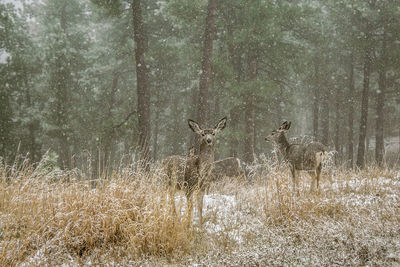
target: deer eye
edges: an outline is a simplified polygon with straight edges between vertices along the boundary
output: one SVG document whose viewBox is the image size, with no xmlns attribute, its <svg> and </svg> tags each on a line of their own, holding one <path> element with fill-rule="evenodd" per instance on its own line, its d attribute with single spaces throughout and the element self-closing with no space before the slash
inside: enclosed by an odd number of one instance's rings
<svg viewBox="0 0 400 267">
<path fill-rule="evenodd" d="M 203 133 L 200 135 L 205 136 L 205 134 Z"/>
</svg>

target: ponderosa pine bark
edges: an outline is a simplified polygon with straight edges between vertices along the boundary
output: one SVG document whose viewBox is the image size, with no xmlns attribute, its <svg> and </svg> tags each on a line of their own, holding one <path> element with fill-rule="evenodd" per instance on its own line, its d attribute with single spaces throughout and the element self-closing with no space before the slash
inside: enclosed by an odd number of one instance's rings
<svg viewBox="0 0 400 267">
<path fill-rule="evenodd" d="M 386 48 L 387 50 L 386 43 L 386 34 L 384 29 L 382 44 L 382 56 L 381 61 L 379 65 L 379 74 L 378 83 L 379 89 L 376 95 L 376 125 L 375 134 L 376 139 L 375 156 L 375 160 L 380 167 L 383 163 L 384 149 L 384 117 L 385 119 L 384 112 L 385 99 L 386 87 L 386 57 L 387 53 Z"/>
<path fill-rule="evenodd" d="M 328 145 L 329 143 L 329 136 L 330 130 L 329 132 L 330 126 L 330 88 L 325 88 L 325 89 L 321 98 L 322 102 L 321 119 L 321 141 L 324 145 Z"/>
<path fill-rule="evenodd" d="M 245 133 L 246 133 L 244 145 L 244 158 L 245 162 L 250 163 L 254 162 L 254 155 L 255 133 L 255 94 L 254 94 L 252 87 L 245 97 L 246 101 L 245 102 Z M 250 56 L 247 60 L 247 74 L 249 82 L 257 78 L 257 60 L 255 56 Z"/>
<path fill-rule="evenodd" d="M 354 69 L 353 54 L 351 53 L 349 61 L 349 71 L 348 100 L 348 131 L 347 138 L 348 138 L 347 142 L 348 148 L 347 146 L 348 159 L 350 168 L 353 168 L 354 146 L 354 132 L 353 128 L 354 120 L 354 91 L 355 87 L 354 78 Z"/>
<path fill-rule="evenodd" d="M 137 86 L 137 110 L 139 134 L 139 148 L 143 159 L 147 160 L 150 156 L 149 152 L 151 132 L 150 125 L 150 94 L 149 89 L 148 68 L 145 61 L 145 57 L 146 47 L 144 35 L 143 22 L 141 6 L 141 0 L 133 0 L 131 7 L 133 15 L 134 40 L 135 46 L 135 60 L 136 64 Z"/>
<path fill-rule="evenodd" d="M 337 165 L 339 163 L 339 159 L 342 158 L 341 151 L 341 141 L 340 137 L 341 121 L 341 104 L 340 106 L 341 101 L 340 96 L 342 95 L 342 91 L 340 88 L 336 88 L 335 93 L 335 128 L 334 141 L 335 149 L 337 153 L 336 157 L 335 162 Z"/>
<path fill-rule="evenodd" d="M 67 169 L 70 167 L 71 159 L 71 154 L 68 135 L 70 130 L 67 126 L 68 124 L 68 119 L 69 109 L 68 105 L 70 97 L 67 83 L 71 80 L 71 73 L 67 66 L 68 64 L 66 55 L 62 54 L 55 63 L 55 69 L 53 84 L 54 88 L 56 88 L 56 104 L 54 115 L 55 113 L 55 125 L 57 126 L 56 137 L 59 141 L 58 145 L 59 151 L 58 149 L 59 157 L 58 162 L 60 167 Z M 61 28 L 66 36 L 68 36 L 67 27 L 68 16 L 67 11 L 67 3 L 63 3 L 63 4 L 60 10 L 60 24 Z"/>
<path fill-rule="evenodd" d="M 40 158 L 38 151 L 38 146 L 36 142 L 36 134 L 37 122 L 35 121 L 30 121 L 28 125 L 28 131 L 27 146 L 29 154 L 29 157 L 32 162 L 37 162 Z M 33 108 L 32 98 L 31 93 L 31 86 L 29 85 L 28 76 L 28 71 L 26 66 L 24 66 L 24 85 L 26 90 L 25 92 L 26 100 L 26 104 L 28 108 L 29 109 Z"/>
<path fill-rule="evenodd" d="M 216 30 L 216 18 L 217 0 L 209 0 L 208 5 L 208 10 L 206 20 L 206 24 L 204 36 L 204 44 L 202 60 L 202 71 L 200 76 L 199 89 L 199 95 L 197 117 L 197 121 L 200 125 L 204 125 L 208 123 L 209 115 L 209 94 L 208 90 L 211 82 L 212 76 L 211 64 L 212 60 L 213 41 L 215 36 Z"/>
<path fill-rule="evenodd" d="M 229 54 L 231 64 L 234 72 L 235 78 L 235 82 L 239 85 L 242 80 L 243 72 L 242 68 L 241 47 L 240 45 L 235 45 L 233 41 L 234 40 L 233 31 L 233 25 L 229 22 L 227 24 L 228 44 L 227 42 Z M 230 124 L 233 133 L 236 133 L 239 131 L 241 109 L 240 105 L 236 105 L 231 107 L 230 112 Z M 237 135 L 233 134 L 230 140 L 230 155 L 234 157 L 238 157 L 239 153 L 238 151 L 239 147 L 239 141 Z"/>
<path fill-rule="evenodd" d="M 359 139 L 357 159 L 356 165 L 360 168 L 364 168 L 365 164 L 364 157 L 365 159 L 365 145 L 367 130 L 368 107 L 369 97 L 369 85 L 370 81 L 371 63 L 371 48 L 367 47 L 364 52 L 364 61 L 363 76 L 364 74 L 363 81 L 363 87 L 361 105 L 361 113 L 359 133 Z M 367 42 L 370 39 L 367 35 Z"/>
<path fill-rule="evenodd" d="M 324 80 L 325 85 L 321 88 L 321 135 L 321 141 L 324 145 L 328 145 L 329 144 L 330 134 L 330 96 L 331 86 L 330 77 L 326 72 L 324 76 Z M 326 60 L 326 65 L 329 66 L 330 64 L 329 60 Z"/>
<path fill-rule="evenodd" d="M 320 103 L 319 94 L 320 94 L 319 89 L 320 91 L 319 84 L 320 79 L 319 70 L 319 65 L 317 61 L 318 60 L 315 60 L 314 65 L 315 84 L 313 87 L 313 93 L 312 91 L 313 101 L 312 113 L 313 115 L 313 136 L 315 140 L 319 140 L 319 134 L 318 130 L 319 124 L 319 101 Z"/>
</svg>

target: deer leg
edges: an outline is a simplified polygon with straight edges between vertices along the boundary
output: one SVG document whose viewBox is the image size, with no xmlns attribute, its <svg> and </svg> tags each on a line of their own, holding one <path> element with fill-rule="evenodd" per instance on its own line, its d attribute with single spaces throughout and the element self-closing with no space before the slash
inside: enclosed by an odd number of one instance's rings
<svg viewBox="0 0 400 267">
<path fill-rule="evenodd" d="M 192 193 L 190 190 L 187 192 L 186 193 L 187 207 L 187 211 L 188 217 L 187 226 L 189 227 L 192 221 L 193 206 Z"/>
<path fill-rule="evenodd" d="M 169 192 L 169 200 L 171 204 L 173 215 L 175 216 L 177 215 L 176 211 L 175 200 L 175 190 L 170 189 Z"/>
<path fill-rule="evenodd" d="M 199 190 L 198 194 L 199 194 L 197 198 L 197 204 L 199 215 L 199 224 L 202 225 L 203 221 L 202 215 L 203 207 L 203 202 L 204 194 L 205 194 L 204 190 Z"/>
<path fill-rule="evenodd" d="M 293 189 L 293 193 L 297 193 L 298 196 L 298 192 L 296 190 L 296 170 L 294 166 L 291 166 L 292 179 Z"/>
<path fill-rule="evenodd" d="M 313 190 L 316 178 L 316 170 L 314 170 L 314 175 L 311 175 L 312 180 L 310 188 L 310 193 L 314 191 Z"/>
<path fill-rule="evenodd" d="M 317 168 L 316 171 L 317 188 L 318 189 L 319 189 L 319 185 L 320 173 L 321 173 L 322 167 L 321 163 L 320 163 Z"/>
</svg>

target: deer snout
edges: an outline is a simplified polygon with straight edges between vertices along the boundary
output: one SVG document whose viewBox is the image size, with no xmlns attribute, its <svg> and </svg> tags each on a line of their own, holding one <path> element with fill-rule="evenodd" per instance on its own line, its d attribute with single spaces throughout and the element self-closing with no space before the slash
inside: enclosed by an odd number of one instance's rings
<svg viewBox="0 0 400 267">
<path fill-rule="evenodd" d="M 207 138 L 206 141 L 209 145 L 210 144 L 212 143 L 212 139 L 211 138 Z"/>
</svg>

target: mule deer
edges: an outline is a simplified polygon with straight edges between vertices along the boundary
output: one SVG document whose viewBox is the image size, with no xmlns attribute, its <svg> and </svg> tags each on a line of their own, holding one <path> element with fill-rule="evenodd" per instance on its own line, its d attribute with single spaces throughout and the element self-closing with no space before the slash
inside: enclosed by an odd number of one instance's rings
<svg viewBox="0 0 400 267">
<path fill-rule="evenodd" d="M 170 186 L 173 181 L 172 180 L 173 177 L 176 181 L 174 182 L 178 189 L 181 189 L 184 182 L 184 177 L 185 173 L 186 165 L 188 158 L 196 156 L 195 155 L 195 148 L 191 147 L 188 152 L 188 155 L 186 156 L 175 155 L 169 156 L 162 160 L 162 167 L 165 173 L 169 179 L 168 182 Z"/>
<path fill-rule="evenodd" d="M 239 158 L 235 157 L 229 157 L 224 159 L 218 160 L 214 162 L 213 176 L 213 180 L 217 180 L 223 177 L 241 177 L 246 179 L 246 176 L 244 168 Z"/>
<path fill-rule="evenodd" d="M 309 144 L 289 144 L 285 136 L 285 132 L 291 127 L 291 122 L 284 121 L 280 127 L 276 130 L 273 130 L 271 134 L 265 138 L 267 141 L 271 141 L 278 145 L 279 150 L 286 160 L 289 162 L 292 175 L 293 187 L 293 192 L 296 192 L 296 170 L 314 171 L 314 177 L 312 177 L 312 181 L 310 191 L 312 191 L 314 186 L 315 180 L 317 181 L 317 190 L 319 187 L 319 183 L 320 175 L 322 168 L 322 162 L 327 152 L 327 148 L 321 143 L 317 142 L 313 142 Z"/>
<path fill-rule="evenodd" d="M 200 143 L 197 156 L 195 153 L 195 149 L 190 149 L 188 157 L 172 156 L 163 161 L 163 164 L 166 168 L 170 186 L 175 186 L 179 189 L 184 191 L 187 199 L 187 205 L 190 216 L 192 212 L 192 196 L 194 191 L 198 190 L 197 199 L 197 204 L 200 220 L 200 224 L 202 224 L 202 210 L 205 191 L 211 179 L 211 174 L 214 167 L 214 157 L 216 134 L 220 131 L 225 128 L 227 119 L 226 117 L 223 117 L 214 128 L 202 129 L 197 122 L 189 119 L 188 122 L 189 126 L 193 131 L 201 136 Z M 173 173 L 175 170 L 175 177 L 173 177 Z"/>
</svg>

